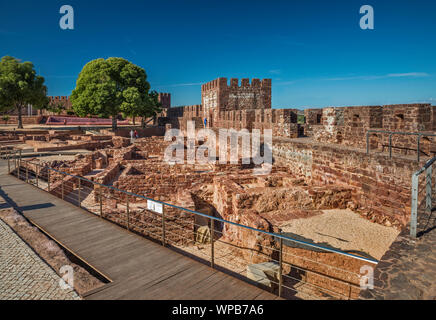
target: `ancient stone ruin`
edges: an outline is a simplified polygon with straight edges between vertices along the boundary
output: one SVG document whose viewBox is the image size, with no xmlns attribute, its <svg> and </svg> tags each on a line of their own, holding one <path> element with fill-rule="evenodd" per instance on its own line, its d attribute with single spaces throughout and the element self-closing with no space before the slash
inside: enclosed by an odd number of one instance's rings
<svg viewBox="0 0 436 320">
<path fill-rule="evenodd" d="M 218 224 L 213 225 L 217 249 L 224 250 L 222 266 L 238 266 L 241 274 L 253 273 L 251 266 L 278 261 L 279 240 L 270 234 L 285 234 L 296 221 L 311 221 L 336 212 L 347 212 L 384 232 L 392 232 L 394 238 L 385 241 L 379 254 L 372 251 L 361 251 L 361 247 L 350 247 L 350 251 L 378 260 L 401 229 L 406 227 L 410 218 L 411 175 L 436 152 L 432 134 L 436 131 L 436 107 L 426 104 L 353 107 L 332 107 L 304 110 L 304 121 L 298 121 L 303 113 L 296 109 L 271 109 L 271 79 L 242 79 L 241 83 L 236 79 L 219 78 L 202 86 L 202 105 L 168 108 L 158 120 L 160 126 L 147 128 L 140 132 L 140 138 L 131 141 L 127 129 L 114 133 L 102 130 L 99 134 L 75 131 L 25 132 L 16 134 L 11 140 L 22 142 L 38 151 L 87 150 L 87 154 L 79 154 L 72 160 L 56 160 L 32 159 L 26 166 L 35 180 L 37 171 L 42 183 L 50 184 L 49 192 L 79 205 L 139 234 L 160 241 L 162 237 L 161 216 L 147 209 L 146 197 L 205 214 L 206 218 L 175 207 L 164 207 L 167 221 L 166 237 L 169 244 L 198 256 L 209 252 L 211 223 L 207 216 L 213 216 L 236 224 Z M 170 164 L 164 161 L 164 152 L 173 141 L 164 140 L 165 129 L 176 128 L 186 133 L 188 121 L 193 121 L 196 129 L 205 128 L 259 129 L 262 134 L 271 128 L 273 137 L 273 165 L 270 173 L 263 175 L 253 175 L 254 163 L 244 164 L 241 156 L 237 164 L 208 163 L 204 164 Z M 304 294 L 307 289 L 311 295 L 356 298 L 359 293 L 359 270 L 366 262 L 332 252 L 312 249 L 290 242 L 284 244 L 282 258 L 286 265 L 283 272 L 289 276 L 284 282 L 290 289 L 289 296 Z M 236 223 L 269 233 L 261 234 L 249 229 L 239 228 Z M 270 271 L 277 272 L 274 266 L 262 265 Z M 272 291 L 276 289 L 272 281 L 266 282 Z M 353 234 L 354 225 L 349 225 L 348 234 Z M 56 169 L 58 173 L 49 173 L 47 167 Z M 85 177 L 89 182 L 80 181 L 75 176 Z M 332 247 L 337 242 L 322 240 Z M 188 142 L 185 137 L 182 148 L 187 149 Z M 398 133 L 418 133 L 422 135 L 404 135 Z M 195 141 L 197 148 L 205 141 Z"/>
</svg>

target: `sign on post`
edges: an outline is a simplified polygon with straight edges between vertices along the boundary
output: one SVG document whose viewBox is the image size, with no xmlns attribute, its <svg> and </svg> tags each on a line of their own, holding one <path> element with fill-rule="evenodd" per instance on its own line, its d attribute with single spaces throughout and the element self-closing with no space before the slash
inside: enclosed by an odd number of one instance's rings
<svg viewBox="0 0 436 320">
<path fill-rule="evenodd" d="M 151 200 L 147 200 L 147 208 L 148 210 L 162 214 L 163 212 L 163 206 L 162 204 Z"/>
</svg>

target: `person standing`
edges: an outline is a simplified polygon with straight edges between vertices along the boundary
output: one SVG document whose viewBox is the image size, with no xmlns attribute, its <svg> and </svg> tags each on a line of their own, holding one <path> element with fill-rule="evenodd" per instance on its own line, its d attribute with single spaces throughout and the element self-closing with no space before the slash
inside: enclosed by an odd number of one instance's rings
<svg viewBox="0 0 436 320">
<path fill-rule="evenodd" d="M 132 129 L 130 132 L 131 143 L 133 143 L 134 137 L 134 132 Z"/>
<path fill-rule="evenodd" d="M 206 129 L 207 125 L 207 118 L 204 118 L 204 126 Z"/>
</svg>

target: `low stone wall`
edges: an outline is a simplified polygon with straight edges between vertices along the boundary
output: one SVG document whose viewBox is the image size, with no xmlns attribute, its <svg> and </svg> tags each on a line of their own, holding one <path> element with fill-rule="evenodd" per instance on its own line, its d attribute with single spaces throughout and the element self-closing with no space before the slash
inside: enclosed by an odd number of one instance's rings
<svg viewBox="0 0 436 320">
<path fill-rule="evenodd" d="M 63 176 L 62 179 L 58 180 L 52 184 L 50 186 L 50 193 L 60 198 L 62 198 L 62 193 L 64 196 L 67 195 L 73 191 L 75 185 L 78 184 L 78 180 L 76 177 L 70 176 Z"/>
<path fill-rule="evenodd" d="M 116 188 L 158 200 L 167 200 L 171 202 L 175 201 L 172 196 L 180 190 L 190 188 L 195 184 L 210 183 L 212 179 L 211 175 L 206 173 L 179 173 L 169 174 L 169 168 L 163 167 L 161 172 L 144 174 L 126 175 L 122 174 L 114 184 Z M 120 199 L 125 199 L 125 194 L 122 193 L 117 195 Z M 138 201 L 141 199 L 132 199 L 132 201 Z"/>
<path fill-rule="evenodd" d="M 274 165 L 280 165 L 285 166 L 290 174 L 296 177 L 301 177 L 306 179 L 310 181 L 312 175 L 312 171 L 313 155 L 312 145 L 305 142 L 300 142 L 297 140 L 293 140 L 292 142 L 280 140 L 274 140 L 273 145 L 273 157 Z"/>
<path fill-rule="evenodd" d="M 43 118 L 43 116 L 22 116 L 22 123 L 25 124 L 39 124 Z M 6 121 L 1 118 L 3 117 L 0 117 L 0 124 L 18 124 L 18 116 L 9 116 L 9 119 Z"/>
<path fill-rule="evenodd" d="M 120 164 L 118 163 L 114 163 L 110 165 L 104 170 L 104 171 L 98 174 L 94 177 L 94 181 L 98 183 L 106 185 L 113 181 L 120 171 Z"/>
</svg>

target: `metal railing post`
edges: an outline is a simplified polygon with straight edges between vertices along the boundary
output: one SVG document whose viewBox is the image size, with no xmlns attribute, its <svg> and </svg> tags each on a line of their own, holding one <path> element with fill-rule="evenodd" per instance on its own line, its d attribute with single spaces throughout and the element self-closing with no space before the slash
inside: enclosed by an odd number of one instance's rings
<svg viewBox="0 0 436 320">
<path fill-rule="evenodd" d="M 61 186 L 61 199 L 64 200 L 64 177 L 62 177 Z"/>
<path fill-rule="evenodd" d="M 426 213 L 431 213 L 432 207 L 432 166 L 429 166 L 426 170 Z"/>
<path fill-rule="evenodd" d="M 21 179 L 21 166 L 22 158 L 21 160 L 22 155 L 22 151 L 20 148 L 19 153 L 19 158 L 18 165 L 18 169 L 19 175 L 18 173 L 18 178 Z"/>
<path fill-rule="evenodd" d="M 48 192 L 50 192 L 50 171 L 48 167 L 47 168 L 47 174 L 48 180 L 47 178 L 48 185 L 47 190 L 48 188 Z"/>
<path fill-rule="evenodd" d="M 283 275 L 283 271 L 282 269 L 283 265 L 282 261 L 283 245 L 283 238 L 280 238 L 280 242 L 279 257 L 279 297 L 283 296 L 282 295 L 283 279 L 282 273 Z"/>
<path fill-rule="evenodd" d="M 392 158 L 392 134 L 389 134 L 389 157 Z"/>
<path fill-rule="evenodd" d="M 367 131 L 366 138 L 366 153 L 369 154 L 369 135 L 370 131 Z"/>
<path fill-rule="evenodd" d="M 26 162 L 26 165 L 25 176 L 26 174 L 25 179 L 26 183 L 29 183 L 28 176 L 28 162 Z"/>
<path fill-rule="evenodd" d="M 166 241 L 165 232 L 165 207 L 166 206 L 162 205 L 162 245 L 165 246 L 165 239 Z"/>
<path fill-rule="evenodd" d="M 100 185 L 99 190 L 99 198 L 100 214 L 100 218 L 102 218 L 103 211 L 102 200 L 102 188 Z"/>
<path fill-rule="evenodd" d="M 39 187 L 39 165 L 37 162 L 36 167 L 36 186 Z"/>
<path fill-rule="evenodd" d="M 129 207 L 129 197 L 130 196 L 126 195 L 126 206 L 127 222 L 127 230 L 131 231 L 130 230 L 130 222 Z"/>
<path fill-rule="evenodd" d="M 214 268 L 214 262 L 215 258 L 214 249 L 214 223 L 215 225 L 214 220 L 215 219 L 211 219 L 211 228 L 210 232 L 211 244 L 211 268 Z"/>
<path fill-rule="evenodd" d="M 412 178 L 412 192 L 411 207 L 411 211 L 410 232 L 410 236 L 414 238 L 416 238 L 417 228 L 417 218 L 418 198 L 418 185 L 419 175 L 413 173 Z"/>
<path fill-rule="evenodd" d="M 10 168 L 10 154 L 8 151 L 8 159 L 7 157 L 8 161 L 8 173 L 9 175 L 11 171 Z"/>
<path fill-rule="evenodd" d="M 78 176 L 78 206 L 81 207 L 81 180 Z"/>
</svg>

